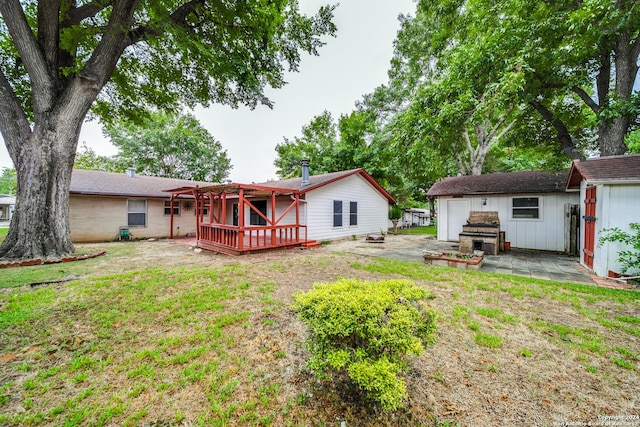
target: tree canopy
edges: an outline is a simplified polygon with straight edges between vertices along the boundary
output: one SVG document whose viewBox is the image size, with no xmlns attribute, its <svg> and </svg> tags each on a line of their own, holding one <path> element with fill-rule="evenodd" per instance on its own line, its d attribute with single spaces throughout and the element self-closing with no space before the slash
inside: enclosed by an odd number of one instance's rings
<svg viewBox="0 0 640 427">
<path fill-rule="evenodd" d="M 18 183 L 16 211 L 7 237 L 0 247 L 0 258 L 38 258 L 59 257 L 73 251 L 68 224 L 68 189 L 81 126 L 89 110 L 105 123 L 113 123 L 122 118 L 140 122 L 149 108 L 173 111 L 199 104 L 222 103 L 232 105 L 272 104 L 263 92 L 268 87 L 279 88 L 285 84 L 284 72 L 297 70 L 302 53 L 317 54 L 324 35 L 334 35 L 333 6 L 321 7 L 314 17 L 301 14 L 296 0 L 225 2 L 201 0 L 176 1 L 77 0 L 7 0 L 0 3 L 0 130 L 17 172 Z"/>
<path fill-rule="evenodd" d="M 115 160 L 119 166 L 118 169 L 122 170 L 133 166 L 138 172 L 146 175 L 212 182 L 220 182 L 227 177 L 232 166 L 226 152 L 221 145 L 199 122 L 192 114 L 172 115 L 156 112 L 144 118 L 140 125 L 129 122 L 120 122 L 106 127 L 105 133 L 120 151 Z"/>
</svg>

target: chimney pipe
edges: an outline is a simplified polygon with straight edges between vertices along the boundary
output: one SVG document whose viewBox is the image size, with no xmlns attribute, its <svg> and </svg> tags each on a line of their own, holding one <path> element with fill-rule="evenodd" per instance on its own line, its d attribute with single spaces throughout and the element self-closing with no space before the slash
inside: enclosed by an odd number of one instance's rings
<svg viewBox="0 0 640 427">
<path fill-rule="evenodd" d="M 136 169 L 132 167 L 126 169 L 126 174 L 131 178 L 135 177 Z"/>
<path fill-rule="evenodd" d="M 309 166 L 310 162 L 308 159 L 304 159 L 301 163 L 302 167 L 302 183 L 301 181 L 302 186 L 308 185 L 309 183 Z"/>
</svg>

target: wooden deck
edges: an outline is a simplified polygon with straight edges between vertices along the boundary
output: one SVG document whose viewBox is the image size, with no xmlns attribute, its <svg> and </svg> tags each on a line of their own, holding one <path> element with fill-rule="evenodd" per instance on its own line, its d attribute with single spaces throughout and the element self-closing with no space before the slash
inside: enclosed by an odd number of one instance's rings
<svg viewBox="0 0 640 427">
<path fill-rule="evenodd" d="M 228 225 L 200 223 L 199 228 L 197 246 L 205 249 L 229 254 L 238 255 L 265 250 L 302 246 L 308 246 L 314 243 L 306 240 L 306 227 L 293 225 L 273 226 L 240 227 Z"/>
</svg>

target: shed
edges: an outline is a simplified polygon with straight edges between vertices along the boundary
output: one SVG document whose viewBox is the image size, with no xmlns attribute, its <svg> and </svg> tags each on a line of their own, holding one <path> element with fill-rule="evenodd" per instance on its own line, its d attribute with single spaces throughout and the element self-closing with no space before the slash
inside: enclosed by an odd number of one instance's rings
<svg viewBox="0 0 640 427">
<path fill-rule="evenodd" d="M 445 241 L 457 241 L 471 211 L 493 211 L 498 213 L 501 230 L 505 233 L 505 238 L 513 248 L 559 251 L 566 251 L 568 243 L 566 238 L 565 215 L 565 207 L 577 204 L 579 199 L 577 192 L 566 191 L 567 173 L 552 173 L 545 171 L 521 171 L 470 176 L 461 176 L 446 178 L 434 184 L 427 193 L 427 197 L 435 197 L 437 201 L 437 239 Z"/>
<path fill-rule="evenodd" d="M 580 245 L 581 254 L 580 262 L 599 276 L 614 276 L 622 270 L 617 256 L 620 251 L 630 247 L 617 242 L 600 244 L 599 240 L 604 234 L 603 230 L 616 228 L 630 233 L 630 223 L 640 223 L 640 154 L 595 158 L 573 162 L 568 178 L 567 187 L 568 191 L 580 191 L 580 222 L 582 233 Z"/>
</svg>

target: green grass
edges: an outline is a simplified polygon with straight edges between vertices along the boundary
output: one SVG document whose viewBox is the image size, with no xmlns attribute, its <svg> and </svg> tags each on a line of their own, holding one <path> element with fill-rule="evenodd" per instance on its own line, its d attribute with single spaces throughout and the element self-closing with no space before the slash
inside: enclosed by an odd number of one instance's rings
<svg viewBox="0 0 640 427">
<path fill-rule="evenodd" d="M 431 235 L 436 236 L 437 232 L 436 226 L 420 226 L 404 229 L 398 229 L 397 232 L 398 235 Z"/>
<path fill-rule="evenodd" d="M 4 241 L 4 239 L 5 239 L 9 229 L 7 228 L 0 228 L 0 242 Z"/>
<path fill-rule="evenodd" d="M 13 286 L 74 273 L 81 279 L 58 286 L 6 289 L 0 293 L 0 356 L 15 353 L 20 356 L 2 365 L 5 382 L 0 382 L 0 424 L 9 426 L 30 425 L 147 425 L 159 422 L 200 425 L 314 425 L 315 420 L 332 420 L 344 415 L 348 425 L 377 424 L 379 413 L 356 410 L 353 401 L 345 402 L 333 388 L 315 388 L 301 358 L 306 354 L 299 325 L 290 310 L 290 294 L 334 274 L 344 277 L 408 278 L 438 295 L 427 303 L 439 312 L 439 331 L 460 339 L 458 349 L 450 342 L 436 343 L 464 357 L 429 361 L 433 369 L 421 380 L 449 384 L 462 378 L 481 391 L 484 377 L 492 384 L 501 381 L 511 364 L 523 362 L 523 368 L 551 376 L 561 373 L 550 372 L 550 352 L 580 367 L 590 381 L 617 382 L 626 375 L 630 384 L 640 379 L 640 346 L 638 342 L 640 302 L 639 292 L 445 268 L 425 268 L 424 264 L 372 258 L 350 263 L 350 256 L 306 252 L 256 263 L 249 256 L 229 265 L 144 266 L 136 258 L 136 245 L 111 243 L 108 257 L 67 264 L 2 270 L 2 281 Z M 418 401 L 413 408 L 383 419 L 379 424 L 412 424 L 409 419 L 424 419 L 423 402 Z M 547 383 L 531 374 L 531 391 Z M 431 420 L 430 425 L 443 425 L 444 420 Z M 153 418 L 161 409 L 166 419 Z M 547 316 L 547 307 L 555 309 L 554 316 Z M 517 340 L 525 333 L 534 340 Z"/>
</svg>

